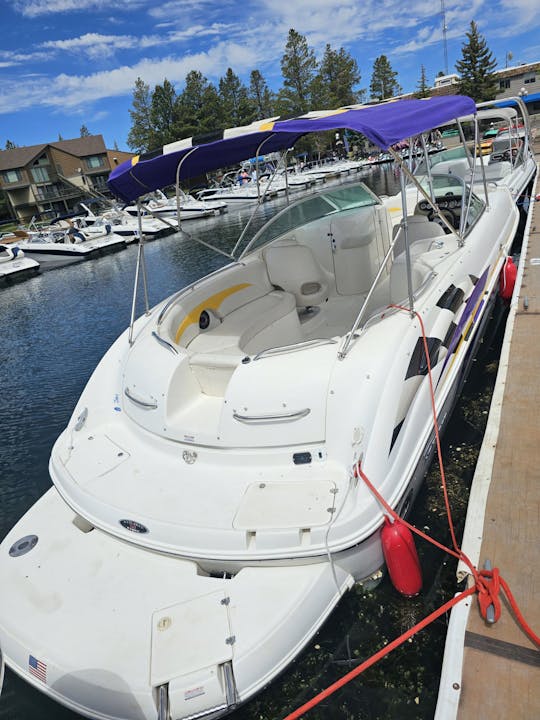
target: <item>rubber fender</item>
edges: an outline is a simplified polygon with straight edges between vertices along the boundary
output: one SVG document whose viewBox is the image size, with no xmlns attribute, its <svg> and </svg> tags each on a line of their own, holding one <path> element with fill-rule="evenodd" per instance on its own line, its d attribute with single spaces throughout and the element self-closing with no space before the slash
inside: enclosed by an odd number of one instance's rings
<svg viewBox="0 0 540 720">
<path fill-rule="evenodd" d="M 413 537 L 408 527 L 398 519 L 393 522 L 385 516 L 385 523 L 381 531 L 381 540 L 383 552 L 390 579 L 396 590 L 405 596 L 410 597 L 418 595 L 422 588 L 422 576 L 420 564 Z"/>
</svg>

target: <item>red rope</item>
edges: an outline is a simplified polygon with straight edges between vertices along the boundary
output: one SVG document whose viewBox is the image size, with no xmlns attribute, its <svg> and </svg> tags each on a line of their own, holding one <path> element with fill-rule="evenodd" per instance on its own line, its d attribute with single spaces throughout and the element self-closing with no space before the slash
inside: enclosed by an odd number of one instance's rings
<svg viewBox="0 0 540 720">
<path fill-rule="evenodd" d="M 354 469 L 355 476 L 361 478 L 388 514 L 395 520 L 399 520 L 415 534 L 451 555 L 461 560 L 468 566 L 475 581 L 474 585 L 456 596 L 397 638 L 296 710 L 286 716 L 283 720 L 296 720 L 374 664 L 464 599 L 477 592 L 480 612 L 486 620 L 488 607 L 493 606 L 495 622 L 500 618 L 501 606 L 499 595 L 501 586 L 519 624 L 533 643 L 540 646 L 540 637 L 536 635 L 525 620 L 507 584 L 500 575 L 498 569 L 478 571 L 470 560 L 458 545 L 455 534 L 446 483 L 437 416 L 429 350 L 423 320 L 418 312 L 413 311 L 420 324 L 426 360 L 437 453 L 446 510 L 453 548 L 448 548 L 398 516 L 378 491 L 363 471 L 359 462 Z M 402 306 L 392 305 L 391 307 L 411 313 L 410 309 Z"/>
</svg>

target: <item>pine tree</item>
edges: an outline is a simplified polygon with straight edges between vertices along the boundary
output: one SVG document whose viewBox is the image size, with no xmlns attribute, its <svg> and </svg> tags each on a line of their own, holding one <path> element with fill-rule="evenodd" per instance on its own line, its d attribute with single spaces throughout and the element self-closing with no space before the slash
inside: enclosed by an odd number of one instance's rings
<svg viewBox="0 0 540 720">
<path fill-rule="evenodd" d="M 14 149 L 18 147 L 14 142 L 8 139 L 5 144 L 5 150 L 7 150 Z"/>
<path fill-rule="evenodd" d="M 385 55 L 381 55 L 374 61 L 372 77 L 370 86 L 370 90 L 372 97 L 382 101 L 400 94 L 402 90 L 397 80 L 398 73 L 393 70 L 390 63 Z"/>
<path fill-rule="evenodd" d="M 219 92 L 222 103 L 224 121 L 226 126 L 239 126 L 247 124 L 253 120 L 255 115 L 255 109 L 248 97 L 248 92 L 246 88 L 231 68 L 228 68 L 224 77 L 219 80 Z"/>
<path fill-rule="evenodd" d="M 284 54 L 281 60 L 281 69 L 285 84 L 279 93 L 278 99 L 282 112 L 294 115 L 305 113 L 311 108 L 311 88 L 317 65 L 314 51 L 308 45 L 305 37 L 294 30 L 290 28 Z"/>
<path fill-rule="evenodd" d="M 58 133 L 58 140 L 59 142 L 64 140 L 64 139 L 61 133 Z"/>
<path fill-rule="evenodd" d="M 90 133 L 86 125 L 84 124 L 83 124 L 80 129 L 80 137 L 86 137 L 90 136 Z"/>
<path fill-rule="evenodd" d="M 177 136 L 181 138 L 189 137 L 214 130 L 225 126 L 222 114 L 221 100 L 215 87 L 198 71 L 190 71 L 186 76 L 184 89 L 177 100 L 176 111 L 178 119 L 176 124 Z"/>
<path fill-rule="evenodd" d="M 421 68 L 421 75 L 419 81 L 417 85 L 417 90 L 415 93 L 415 98 L 425 98 L 430 96 L 430 89 L 427 83 L 425 67 L 422 63 Z"/>
<path fill-rule="evenodd" d="M 456 69 L 461 77 L 459 88 L 459 92 L 472 98 L 477 102 L 494 99 L 498 88 L 497 83 L 492 73 L 497 64 L 482 35 L 479 34 L 477 24 L 471 20 L 470 29 L 466 34 L 467 40 L 462 46 L 462 59 L 456 62 Z"/>
<path fill-rule="evenodd" d="M 175 105 L 177 96 L 173 85 L 165 78 L 162 86 L 157 84 L 152 94 L 150 109 L 151 132 L 150 135 L 151 147 L 156 148 L 174 141 L 177 137 L 175 131 L 175 124 L 177 117 Z"/>
<path fill-rule="evenodd" d="M 338 51 L 334 50 L 327 44 L 317 73 L 312 84 L 312 103 L 313 107 L 329 109 L 358 103 L 358 93 L 352 88 L 359 83 L 361 77 L 355 60 L 343 47 Z"/>
<path fill-rule="evenodd" d="M 132 124 L 128 134 L 127 141 L 128 147 L 140 153 L 149 150 L 152 135 L 150 114 L 151 104 L 150 86 L 139 77 L 135 80 L 135 86 L 133 94 L 132 106 L 129 112 L 131 118 Z"/>
<path fill-rule="evenodd" d="M 266 118 L 274 115 L 274 95 L 267 86 L 267 84 L 259 70 L 252 70 L 250 77 L 249 97 L 254 105 L 257 118 Z"/>
</svg>

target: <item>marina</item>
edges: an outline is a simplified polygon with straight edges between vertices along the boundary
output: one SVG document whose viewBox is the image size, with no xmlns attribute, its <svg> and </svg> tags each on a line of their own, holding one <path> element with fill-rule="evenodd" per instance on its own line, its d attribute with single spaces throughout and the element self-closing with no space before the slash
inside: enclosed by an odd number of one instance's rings
<svg viewBox="0 0 540 720">
<path fill-rule="evenodd" d="M 0 411 L 4 437 L 0 450 L 3 469 L 0 510 L 0 533 L 2 537 L 49 486 L 47 466 L 51 446 L 72 412 L 73 398 L 80 394 L 90 373 L 112 341 L 122 332 L 130 315 L 129 294 L 136 258 L 136 246 L 129 246 L 125 252 L 55 270 L 6 289 L 0 296 L 4 368 L 7 376 L 25 379 L 10 384 Z M 374 593 L 352 592 L 344 597 L 335 614 L 295 663 L 275 684 L 233 716 L 245 720 L 276 720 L 347 670 L 360 654 L 368 657 L 381 640 L 379 627 L 383 624 L 390 639 L 428 612 L 453 583 L 452 573 L 439 554 L 419 546 L 424 573 L 424 593 L 413 601 L 400 597 L 386 580 Z M 436 699 L 441 655 L 446 628 L 443 621 L 421 635 L 402 652 L 397 652 L 384 663 L 336 697 L 335 717 L 345 717 L 339 708 L 345 707 L 351 718 L 359 707 L 381 718 L 432 718 Z M 463 488 L 470 479 L 489 401 L 493 359 L 490 355 L 474 372 L 446 435 L 445 455 L 453 485 L 453 494 L 463 513 Z M 149 289 L 151 303 L 173 291 L 178 282 L 187 284 L 217 258 L 202 246 L 195 254 L 192 244 L 173 235 L 147 245 L 147 263 L 152 274 Z M 50 700 L 8 670 L 0 707 L 0 718 L 74 720 L 80 717 Z M 429 475 L 415 507 L 415 521 L 444 536 L 445 525 L 435 471 Z M 207 238 L 223 227 L 223 244 L 235 237 L 250 211 L 229 214 L 226 226 L 217 218 L 202 222 L 201 235 Z M 392 170 L 375 171 L 367 180 L 377 194 L 394 194 L 400 181 Z M 332 717 L 333 701 L 312 712 L 314 718 Z M 273 210 L 271 203 L 265 203 L 265 213 Z M 12 306 L 21 308 L 16 316 L 12 312 Z M 279 208 L 284 201 L 270 201 Z"/>
<path fill-rule="evenodd" d="M 203 375 L 200 375 L 199 382 L 203 382 L 207 384 L 207 388 L 206 393 L 211 395 L 216 394 L 216 382 L 219 383 L 224 381 L 220 379 L 218 375 L 214 378 L 206 377 L 203 372 Z M 142 396 L 141 393 L 141 386 L 139 382 L 135 382 L 132 387 L 137 389 L 134 391 L 126 386 L 126 391 L 125 393 L 128 398 L 133 397 L 137 402 L 137 404 L 141 404 L 142 406 L 142 402 L 141 397 L 152 397 L 152 395 L 148 396 L 148 394 L 145 395 L 144 390 Z M 302 293 L 307 294 L 312 294 L 315 292 L 320 292 L 320 288 L 324 281 L 322 274 L 319 281 L 318 279 L 319 289 L 315 290 L 311 288 L 311 284 L 309 287 L 309 292 L 306 285 L 306 290 L 302 290 L 300 296 L 300 300 L 304 300 L 301 296 Z M 344 274 L 342 279 L 340 280 L 338 284 L 338 288 L 341 288 L 341 294 L 346 294 L 345 288 L 347 287 L 346 283 L 350 282 L 350 277 L 348 280 L 346 274 Z M 83 410 L 83 412 L 79 417 L 78 423 L 80 423 L 84 424 L 86 421 L 86 414 Z M 247 345 L 243 352 L 249 352 L 247 353 L 253 352 L 261 352 L 260 348 L 258 351 L 257 351 L 256 347 L 251 348 L 251 345 L 248 349 Z M 88 532 L 92 530 L 92 527 L 89 527 L 85 530 L 84 528 L 86 527 L 83 522 L 79 529 L 84 533 Z M 463 215 L 460 223 L 463 229 L 467 227 L 466 215 L 464 218 Z M 287 284 L 282 281 L 278 281 L 274 283 L 279 287 L 283 287 L 287 288 Z M 444 237 L 444 234 L 442 230 L 440 230 L 440 226 L 433 226 L 432 229 L 434 229 L 439 228 L 439 229 L 436 234 L 439 237 L 441 237 L 441 233 Z M 338 273 L 339 265 L 337 259 L 335 259 L 334 262 L 334 272 Z M 363 570 L 359 570 L 357 579 L 360 579 L 362 577 L 359 573 L 364 573 L 364 578 L 366 575 L 366 571 L 365 569 Z M 401 285 L 399 290 L 395 290 L 396 293 L 401 293 L 406 291 L 402 289 L 403 285 Z M 420 284 L 416 287 L 420 288 L 422 285 L 422 278 L 420 278 L 416 281 Z M 425 468 L 422 468 L 422 469 L 419 474 L 419 475 L 420 480 L 423 476 Z M 337 190 L 333 193 L 334 198 L 339 198 L 339 194 Z M 206 353 L 211 352 L 206 345 L 209 343 L 206 343 L 204 352 Z M 399 233 L 398 236 L 394 237 L 394 244 L 398 242 L 399 238 Z M 412 297 L 410 287 L 410 277 L 409 279 L 409 298 L 411 298 Z M 450 336 L 448 340 L 449 344 L 450 349 L 452 346 L 452 340 Z M 308 317 L 306 318 L 308 322 L 309 322 L 313 321 L 308 312 Z M 207 428 L 206 427 L 203 431 L 202 429 L 201 432 L 213 432 Z M 13 544 L 12 546 L 12 550 L 17 548 L 18 546 L 16 541 L 14 546 Z M 140 563 L 141 557 L 139 554 L 139 573 L 141 569 Z M 268 264 L 270 255 L 266 260 L 267 264 L 270 272 L 270 267 Z M 346 352 L 347 348 L 347 341 L 344 346 L 344 352 Z M 179 331 L 177 331 L 176 342 L 178 342 Z M 510 232 L 509 238 L 511 239 L 513 236 L 513 232 Z M 308 308 L 310 307 L 310 303 L 309 302 L 304 306 Z M 405 248 L 407 248 L 407 240 L 405 236 Z M 228 572 L 226 568 L 226 565 L 223 565 L 223 567 L 224 571 Z M 50 512 L 55 512 L 57 511 L 53 509 L 55 508 L 51 508 Z M 443 418 L 442 422 L 444 422 L 446 415 L 442 415 Z M 413 229 L 414 229 L 412 223 L 411 224 L 411 233 Z M 370 203 L 368 201 L 365 206 L 368 207 Z M 369 293 L 367 298 L 365 302 L 368 302 L 369 298 Z M 50 501 L 51 496 L 52 497 L 49 492 L 49 503 Z M 506 213 L 508 216 L 509 211 L 507 208 Z M 194 356 L 192 356 L 192 364 L 194 361 Z M 495 195 L 492 195 L 492 201 L 495 197 Z M 302 203 L 299 204 L 298 207 L 302 207 Z M 333 330 L 330 331 L 330 337 L 332 334 Z M 320 196 L 324 198 L 324 193 Z M 512 213 L 510 211 L 510 217 L 512 217 Z M 376 283 L 378 279 L 378 275 L 375 281 Z M 234 694 L 238 691 L 234 690 L 233 692 Z M 454 190 L 454 195 L 456 194 L 456 190 Z M 448 224 L 448 219 L 446 219 L 446 223 Z M 309 336 L 308 334 L 307 339 L 310 340 Z M 296 205 L 293 205 L 292 208 L 296 207 Z M 440 257 L 444 258 L 444 254 Z M 423 239 L 424 241 L 426 236 L 424 236 Z M 417 269 L 420 266 L 416 265 Z M 313 336 L 318 338 L 318 335 Z M 234 576 L 234 572 L 233 570 L 232 575 Z M 438 332 L 443 332 L 440 330 L 438 330 Z M 439 244 L 437 247 L 440 249 Z M 139 520 L 140 518 L 141 517 L 139 513 Z M 286 244 L 285 247 L 289 247 Z M 249 340 L 245 341 L 249 343 Z M 259 423 L 260 421 L 260 417 L 258 421 Z M 276 574 L 274 571 L 272 574 Z M 201 353 L 200 349 L 198 352 Z M 204 562 L 202 566 L 204 567 Z M 397 300 L 397 294 L 395 297 L 396 297 Z M 367 197 L 366 195 L 366 199 L 367 201 Z M 478 209 L 476 212 L 478 213 Z M 439 241 L 437 242 L 441 242 L 443 241 Z M 279 245 L 275 247 L 279 247 Z M 379 261 L 380 263 L 380 259 L 379 257 Z M 486 318 L 488 317 L 486 314 Z M 145 399 L 145 403 L 147 402 Z M 125 710 L 122 712 L 126 712 Z M 441 262 L 441 260 L 438 261 Z M 497 275 L 494 276 L 497 277 Z M 388 302 L 388 300 L 385 301 Z M 302 305 L 299 306 L 302 307 Z M 205 362 L 207 362 L 206 359 Z M 150 715 L 147 716 L 150 717 Z M 516 222 L 517 224 L 517 219 Z M 515 230 L 515 225 L 514 228 Z M 389 286 L 392 287 L 394 286 Z M 84 415 L 84 420 L 83 418 Z M 243 419 L 242 422 L 244 421 Z M 219 441 L 219 436 L 218 439 Z M 376 565 L 375 568 L 376 570 Z"/>
</svg>

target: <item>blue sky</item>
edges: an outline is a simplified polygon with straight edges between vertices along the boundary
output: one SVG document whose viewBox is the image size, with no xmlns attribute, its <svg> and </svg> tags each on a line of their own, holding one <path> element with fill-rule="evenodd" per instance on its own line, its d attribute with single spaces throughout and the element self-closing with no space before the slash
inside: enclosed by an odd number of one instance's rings
<svg viewBox="0 0 540 720">
<path fill-rule="evenodd" d="M 415 90 L 423 63 L 430 84 L 438 72 L 445 69 L 440 0 L 299 0 L 141 0 L 0 0 L 0 150 L 8 139 L 21 146 L 77 137 L 84 123 L 92 134 L 103 134 L 107 147 L 125 149 L 131 122 L 129 114 L 135 80 L 139 75 L 152 87 L 168 78 L 180 92 L 187 73 L 195 68 L 216 84 L 229 66 L 247 84 L 251 70 L 259 69 L 272 89 L 281 87 L 280 62 L 290 27 L 303 34 L 319 58 L 328 42 L 336 49 L 343 46 L 357 61 L 362 76 L 360 87 L 369 88 L 374 59 L 386 53 L 405 92 Z M 453 73 L 470 21 L 474 19 L 502 69 L 508 52 L 513 54 L 511 65 L 540 61 L 540 0 L 446 0 L 448 70 Z"/>
</svg>

